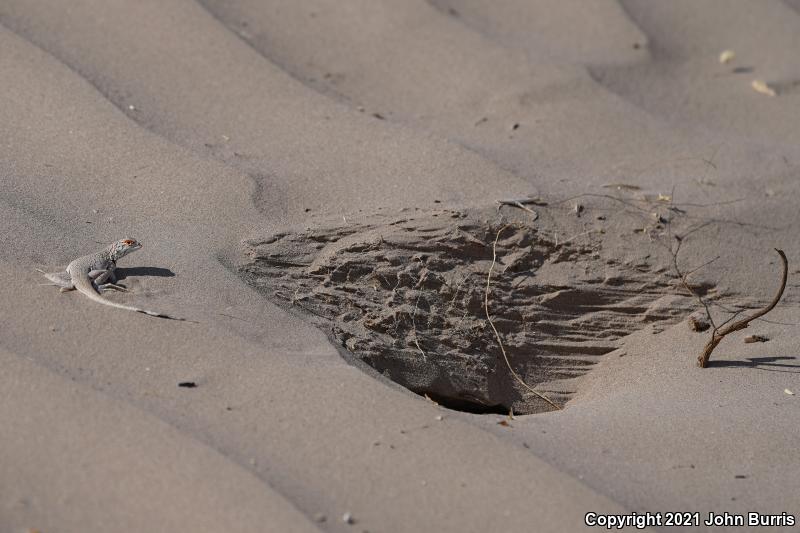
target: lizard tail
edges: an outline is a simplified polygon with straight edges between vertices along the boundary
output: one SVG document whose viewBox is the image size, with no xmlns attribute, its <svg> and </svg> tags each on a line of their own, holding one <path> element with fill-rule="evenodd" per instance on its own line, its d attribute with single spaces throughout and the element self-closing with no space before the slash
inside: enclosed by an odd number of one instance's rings
<svg viewBox="0 0 800 533">
<path fill-rule="evenodd" d="M 76 289 L 90 299 L 98 303 L 121 309 L 145 314 L 150 316 L 180 321 L 186 321 L 186 319 L 144 309 L 117 303 L 101 297 L 92 284 L 88 277 L 73 278 L 73 282 Z"/>
<path fill-rule="evenodd" d="M 54 285 L 64 288 L 70 288 L 72 285 L 71 278 L 70 274 L 65 271 L 49 273 L 44 271 L 40 269 L 35 269 L 39 272 Z"/>
</svg>

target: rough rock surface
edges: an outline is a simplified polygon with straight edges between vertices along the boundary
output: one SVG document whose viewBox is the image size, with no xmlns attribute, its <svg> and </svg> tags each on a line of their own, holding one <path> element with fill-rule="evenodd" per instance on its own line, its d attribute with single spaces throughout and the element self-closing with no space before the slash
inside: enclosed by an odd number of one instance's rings
<svg viewBox="0 0 800 533">
<path fill-rule="evenodd" d="M 250 260 L 239 267 L 247 279 L 275 299 L 308 313 L 309 318 L 330 331 L 333 338 L 356 356 L 393 381 L 450 407 L 477 412 L 538 412 L 553 408 L 520 385 L 509 371 L 493 331 L 487 321 L 484 298 L 496 240 L 496 262 L 492 274 L 488 298 L 489 311 L 515 372 L 528 384 L 562 406 L 575 391 L 578 381 L 603 355 L 619 347 L 619 339 L 651 324 L 677 322 L 691 310 L 694 302 L 678 294 L 668 270 L 602 256 L 602 231 L 588 231 L 558 242 L 558 225 L 526 216 L 512 223 L 491 211 L 418 210 L 361 216 L 246 240 L 244 245 Z"/>
</svg>

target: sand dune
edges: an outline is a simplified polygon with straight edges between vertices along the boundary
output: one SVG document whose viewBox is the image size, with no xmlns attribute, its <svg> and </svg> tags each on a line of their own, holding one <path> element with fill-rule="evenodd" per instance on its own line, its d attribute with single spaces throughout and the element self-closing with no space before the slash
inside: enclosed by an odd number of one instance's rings
<svg viewBox="0 0 800 533">
<path fill-rule="evenodd" d="M 261 208 L 301 211 L 303 207 L 336 209 L 384 202 L 387 189 L 400 193 L 413 183 L 419 199 L 447 193 L 445 200 L 465 200 L 501 188 L 524 192 L 522 182 L 488 162 L 437 137 L 415 134 L 401 127 L 350 111 L 298 83 L 231 33 L 198 4 L 190 1 L 161 3 L 140 3 L 122 9 L 113 3 L 78 2 L 62 13 L 45 5 L 35 10 L 27 1 L 18 4 L 25 17 L 14 17 L 14 9 L 2 21 L 57 57 L 99 89 L 102 94 L 145 128 L 259 178 L 264 188 Z M 466 176 L 478 188 L 469 194 L 458 190 Z M 315 192 L 300 203 L 291 187 Z M 117 43 L 113 46 L 94 47 L 94 42 Z M 143 24 L 130 24 L 131 17 L 142 20 Z M 414 153 L 411 159 L 401 154 Z"/>
<path fill-rule="evenodd" d="M 54 531 L 581 531 L 585 512 L 665 511 L 799 513 L 796 441 L 798 374 L 798 196 L 798 2 L 537 2 L 460 0 L 323 2 L 180 0 L 165 2 L 7 0 L 0 9 L 0 148 L 0 382 L 0 529 Z M 346 314 L 353 291 L 371 290 L 370 279 L 348 286 L 366 256 L 392 272 L 399 284 L 374 289 L 411 309 L 400 272 L 436 271 L 438 256 L 379 248 L 446 239 L 452 226 L 426 218 L 432 213 L 470 213 L 474 227 L 494 229 L 513 219 L 519 230 L 500 246 L 499 264 L 513 273 L 515 252 L 547 290 L 524 305 L 563 311 L 556 319 L 539 319 L 554 358 L 602 343 L 571 388 L 549 387 L 567 403 L 563 411 L 515 417 L 453 411 L 415 395 L 351 356 L 346 338 L 276 291 L 311 286 L 307 264 L 274 269 L 281 283 L 242 277 L 248 246 L 277 234 L 304 241 L 265 260 L 307 259 L 347 272 L 333 294 Z M 777 311 L 719 345 L 712 368 L 697 370 L 693 361 L 705 338 L 678 321 L 688 309 L 674 282 L 643 305 L 637 297 L 649 275 L 674 276 L 668 247 L 673 234 L 685 235 L 679 265 L 687 271 L 720 256 L 691 279 L 724 306 L 759 305 L 772 296 L 779 272 L 773 246 L 786 250 L 793 276 Z M 104 297 L 190 318 L 193 323 L 177 323 L 114 310 L 44 285 L 36 269 L 54 270 L 123 236 L 140 239 L 145 248 L 119 262 L 120 275 L 132 292 Z M 538 343 L 536 322 L 500 327 L 522 357 Z M 496 278 L 502 313 L 515 317 L 512 279 Z M 541 195 L 535 216 L 494 200 Z M 480 353 L 491 372 L 506 371 L 489 335 Z M 473 275 L 482 282 L 492 242 L 461 236 L 482 250 Z M 534 229 L 553 257 L 524 252 L 526 232 Z M 339 238 L 365 226 L 371 233 L 338 256 Z M 385 244 L 373 219 L 397 221 Z M 751 80 L 762 79 L 778 93 L 773 98 L 752 90 Z M 394 339 L 399 353 L 417 354 L 412 340 Z M 484 329 L 478 293 L 470 324 Z M 622 303 L 601 299 L 621 287 L 628 291 Z M 716 59 L 724 48 L 737 52 L 730 65 Z M 769 337 L 767 343 L 742 343 L 753 332 Z M 551 358 L 536 351 L 532 365 Z"/>
<path fill-rule="evenodd" d="M 65 531 L 116 529 L 121 524 L 130 530 L 165 531 L 218 531 L 232 528 L 258 530 L 268 523 L 279 523 L 286 531 L 316 531 L 314 524 L 250 473 L 186 435 L 123 402 L 118 402 L 87 387 L 75 384 L 22 358 L 3 352 L 3 417 L 6 434 L 0 447 L 5 458 L 2 469 L 4 506 L 9 516 L 2 526 L 11 532 L 33 524 L 42 530 Z"/>
</svg>

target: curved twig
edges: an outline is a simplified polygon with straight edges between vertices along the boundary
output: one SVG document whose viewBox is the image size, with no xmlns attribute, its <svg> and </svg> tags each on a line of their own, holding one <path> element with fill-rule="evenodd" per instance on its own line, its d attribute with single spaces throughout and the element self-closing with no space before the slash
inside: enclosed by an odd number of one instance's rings
<svg viewBox="0 0 800 533">
<path fill-rule="evenodd" d="M 701 354 L 698 358 L 698 366 L 704 369 L 707 365 L 712 352 L 725 336 L 733 332 L 747 328 L 750 322 L 770 312 L 777 304 L 780 300 L 782 296 L 786 286 L 788 275 L 788 261 L 785 254 L 782 250 L 775 248 L 776 252 L 780 255 L 783 265 L 783 272 L 780 286 L 773 300 L 765 307 L 757 311 L 750 316 L 720 328 L 715 328 L 710 339 L 704 348 Z"/>
</svg>

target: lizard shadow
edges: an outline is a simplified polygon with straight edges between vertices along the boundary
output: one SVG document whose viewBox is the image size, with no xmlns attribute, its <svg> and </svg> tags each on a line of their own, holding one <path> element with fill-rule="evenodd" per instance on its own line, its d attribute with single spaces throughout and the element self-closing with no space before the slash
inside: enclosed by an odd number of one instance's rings
<svg viewBox="0 0 800 533">
<path fill-rule="evenodd" d="M 795 356 L 773 356 L 769 357 L 761 357 L 747 358 L 743 361 L 724 361 L 720 360 L 714 361 L 709 361 L 708 367 L 723 367 L 752 368 L 765 371 L 795 373 L 800 373 L 800 363 L 795 361 L 799 358 Z M 787 362 L 794 361 L 794 364 Z"/>
<path fill-rule="evenodd" d="M 175 273 L 169 269 L 157 267 L 142 267 L 120 268 L 119 267 L 114 271 L 118 280 L 123 280 L 130 276 L 168 277 L 175 277 Z"/>
</svg>

